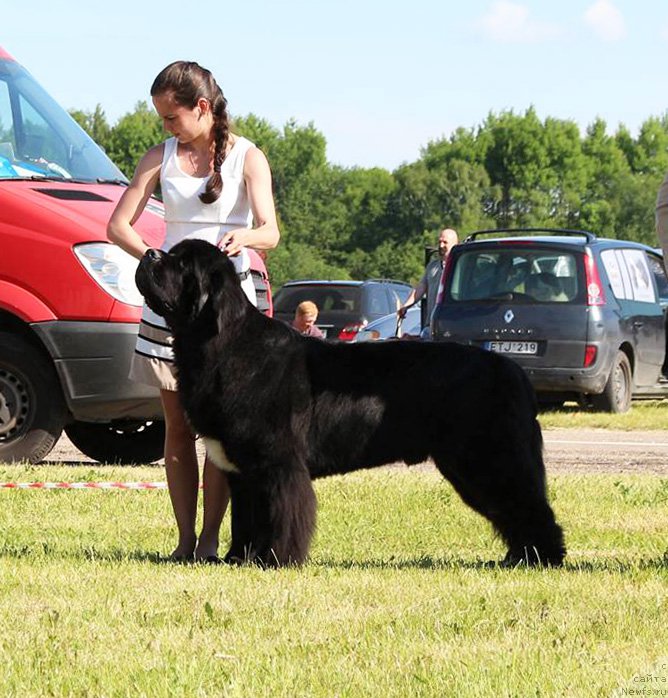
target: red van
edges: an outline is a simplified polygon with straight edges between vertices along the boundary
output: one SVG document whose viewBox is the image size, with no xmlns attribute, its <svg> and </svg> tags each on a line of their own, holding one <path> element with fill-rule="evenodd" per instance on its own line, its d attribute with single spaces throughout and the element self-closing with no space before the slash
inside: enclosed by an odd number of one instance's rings
<svg viewBox="0 0 668 698">
<path fill-rule="evenodd" d="M 145 463 L 162 457 L 164 429 L 158 391 L 127 379 L 143 301 L 133 281 L 137 260 L 106 240 L 106 224 L 128 180 L 78 125 L 10 55 L 0 48 L 0 461 L 42 461 L 64 431 L 84 454 L 102 462 Z M 164 234 L 163 207 L 153 198 L 135 225 L 149 245 L 159 246 Z M 271 293 L 263 260 L 252 252 L 252 271 L 262 309 L 271 314 Z"/>
</svg>

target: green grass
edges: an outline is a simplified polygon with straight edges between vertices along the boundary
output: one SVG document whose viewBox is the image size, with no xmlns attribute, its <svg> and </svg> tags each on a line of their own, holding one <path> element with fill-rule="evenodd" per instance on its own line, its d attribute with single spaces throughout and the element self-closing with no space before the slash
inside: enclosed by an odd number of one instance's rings
<svg viewBox="0 0 668 698">
<path fill-rule="evenodd" d="M 668 400 L 658 400 L 656 401 L 637 401 L 633 403 L 630 411 L 623 414 L 613 414 L 583 410 L 578 407 L 573 403 L 567 403 L 561 409 L 541 412 L 539 420 L 543 428 L 600 428 L 620 430 L 664 430 L 668 422 Z"/>
<path fill-rule="evenodd" d="M 561 476 L 551 479 L 552 499 L 570 548 L 566 567 L 558 570 L 503 570 L 485 563 L 500 559 L 505 551 L 484 520 L 468 510 L 436 473 L 396 470 L 363 472 L 318 482 L 319 525 L 310 560 L 303 568 L 264 572 L 257 569 L 173 565 L 160 561 L 173 542 L 172 520 L 166 491 L 0 491 L 0 696 L 286 696 L 511 696 L 609 695 L 615 688 L 639 688 L 638 678 L 653 672 L 668 680 L 668 480 L 652 476 Z M 159 468 L 0 467 L 0 481 L 162 480 Z"/>
</svg>

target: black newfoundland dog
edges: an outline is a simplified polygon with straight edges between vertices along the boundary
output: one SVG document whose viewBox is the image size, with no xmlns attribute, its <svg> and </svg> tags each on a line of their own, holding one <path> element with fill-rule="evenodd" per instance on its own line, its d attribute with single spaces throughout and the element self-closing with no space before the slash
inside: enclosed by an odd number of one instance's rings
<svg viewBox="0 0 668 698">
<path fill-rule="evenodd" d="M 403 342 L 349 344 L 328 342 L 303 336 L 281 322 L 266 317 L 246 300 L 230 260 L 217 247 L 202 241 L 190 240 L 179 243 L 168 253 L 149 249 L 139 264 L 135 279 L 150 308 L 165 318 L 172 329 L 180 395 L 193 429 L 204 438 L 210 456 L 230 477 L 232 515 L 232 539 L 226 562 L 252 561 L 268 566 L 302 563 L 307 556 L 316 518 L 316 500 L 311 479 L 401 461 L 411 465 L 431 459 L 468 505 L 488 519 L 509 547 L 504 564 L 561 564 L 565 554 L 562 531 L 547 500 L 541 436 L 533 391 L 522 369 L 507 358 L 476 348 L 451 343 Z"/>
</svg>

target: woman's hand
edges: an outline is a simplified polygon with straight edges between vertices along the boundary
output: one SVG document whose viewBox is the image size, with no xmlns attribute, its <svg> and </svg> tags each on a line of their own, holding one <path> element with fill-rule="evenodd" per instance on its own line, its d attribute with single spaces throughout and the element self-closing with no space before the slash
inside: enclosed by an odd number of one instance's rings
<svg viewBox="0 0 668 698">
<path fill-rule="evenodd" d="M 249 240 L 248 241 L 250 231 L 245 229 L 238 229 L 226 232 L 218 244 L 221 250 L 229 256 L 235 256 L 239 254 L 245 246 L 248 246 Z"/>
</svg>

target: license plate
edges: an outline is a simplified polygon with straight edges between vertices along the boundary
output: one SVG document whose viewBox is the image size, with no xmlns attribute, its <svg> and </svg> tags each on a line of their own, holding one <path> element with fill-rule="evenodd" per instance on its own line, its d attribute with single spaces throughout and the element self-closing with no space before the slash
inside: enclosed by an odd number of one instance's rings
<svg viewBox="0 0 668 698">
<path fill-rule="evenodd" d="M 531 341 L 490 341 L 485 343 L 485 348 L 493 352 L 511 354 L 537 354 L 538 344 L 539 343 Z"/>
</svg>

